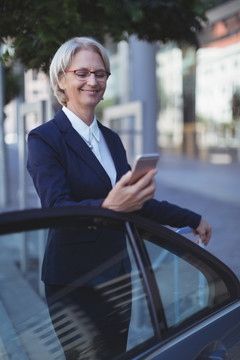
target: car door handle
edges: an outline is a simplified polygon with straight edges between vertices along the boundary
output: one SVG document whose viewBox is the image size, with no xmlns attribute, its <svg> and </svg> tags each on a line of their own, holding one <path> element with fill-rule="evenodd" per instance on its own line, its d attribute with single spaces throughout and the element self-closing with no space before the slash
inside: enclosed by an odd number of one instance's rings
<svg viewBox="0 0 240 360">
<path fill-rule="evenodd" d="M 227 352 L 223 350 L 218 350 L 216 351 L 211 354 L 207 355 L 206 360 L 208 359 L 209 360 L 227 360 L 228 356 L 227 357 Z"/>
<path fill-rule="evenodd" d="M 201 353 L 197 358 L 196 360 L 227 360 L 228 358 L 228 353 L 226 347 L 222 344 L 218 342 L 216 342 L 212 344 L 207 346 Z"/>
</svg>

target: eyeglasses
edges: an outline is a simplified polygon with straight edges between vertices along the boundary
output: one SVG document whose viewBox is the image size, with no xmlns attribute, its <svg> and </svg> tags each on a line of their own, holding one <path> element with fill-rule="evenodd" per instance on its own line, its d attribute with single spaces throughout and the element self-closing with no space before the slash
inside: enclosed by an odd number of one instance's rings
<svg viewBox="0 0 240 360">
<path fill-rule="evenodd" d="M 92 75 L 90 74 L 94 74 L 97 81 L 101 82 L 105 82 L 111 74 L 112 73 L 102 70 L 91 71 L 87 69 L 78 69 L 76 70 L 68 70 L 64 72 L 69 73 L 74 73 L 75 76 L 77 80 L 82 81 L 87 81 L 87 79 Z"/>
</svg>

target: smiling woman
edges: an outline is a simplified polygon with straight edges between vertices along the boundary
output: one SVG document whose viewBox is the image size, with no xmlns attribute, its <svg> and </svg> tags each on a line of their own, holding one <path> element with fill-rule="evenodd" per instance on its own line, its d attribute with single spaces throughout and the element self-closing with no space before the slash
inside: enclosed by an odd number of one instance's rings
<svg viewBox="0 0 240 360">
<path fill-rule="evenodd" d="M 92 39 L 81 37 L 83 38 L 76 38 L 72 39 L 65 43 L 59 48 L 54 57 L 51 64 L 50 69 L 50 78 L 54 93 L 61 105 L 66 106 L 67 104 L 65 90 L 61 88 L 60 83 L 63 77 L 64 79 L 67 73 L 73 72 L 75 76 L 77 72 L 78 74 L 76 77 L 78 80 L 80 75 L 78 70 L 83 70 L 87 71 L 88 75 L 95 70 L 102 70 L 108 75 L 103 82 L 106 82 L 110 73 L 110 64 L 108 56 L 106 51 L 103 46 Z M 81 62 L 82 54 L 83 50 L 88 53 L 88 57 L 85 57 L 84 62 Z M 94 55 L 95 60 L 93 58 L 89 64 L 89 55 Z M 84 76 L 84 80 L 88 80 L 89 76 L 88 76 Z M 95 68 L 91 68 L 92 65 Z"/>
<path fill-rule="evenodd" d="M 81 70 L 65 70 L 62 75 L 59 81 L 59 87 L 64 93 L 66 98 L 67 108 L 73 112 L 88 125 L 92 124 L 94 117 L 95 106 L 102 100 L 106 87 L 107 78 L 103 61 L 99 54 L 90 50 L 83 49 L 74 55 L 71 65 L 71 69 L 78 69 L 80 68 L 85 69 L 83 73 Z M 99 73 L 105 75 L 100 77 L 95 75 Z"/>
<path fill-rule="evenodd" d="M 155 179 L 156 169 L 150 170 L 131 186 L 132 172 L 128 163 L 125 150 L 118 135 L 97 121 L 95 114 L 95 108 L 104 95 L 110 71 L 109 59 L 105 49 L 93 39 L 80 37 L 69 40 L 61 46 L 54 56 L 50 68 L 50 79 L 54 92 L 62 107 L 52 119 L 30 132 L 28 138 L 28 169 L 40 198 L 43 208 L 74 206 L 79 207 L 87 206 L 100 207 L 124 213 L 137 212 L 162 224 L 179 227 L 189 226 L 197 231 L 204 241 L 208 242 L 211 235 L 211 228 L 200 215 L 167 202 L 153 199 L 156 187 Z M 132 304 L 131 277 L 131 266 L 124 232 L 118 231 L 113 234 L 105 230 L 82 232 L 68 232 L 63 228 L 50 230 L 43 263 L 42 276 L 45 286 L 47 301 L 53 324 L 56 317 L 56 307 L 65 306 L 83 311 L 89 316 L 98 329 L 102 329 L 101 346 L 103 350 L 98 352 L 96 359 L 112 359 L 126 351 Z M 86 348 L 82 348 L 80 343 L 69 348 L 59 335 L 67 360 L 87 357 Z M 101 276 L 96 276 L 84 285 L 78 283 L 78 278 L 89 272 L 94 274 L 97 268 L 103 268 Z M 107 295 L 101 290 L 106 283 L 114 284 L 117 278 L 121 278 L 121 284 L 117 290 L 117 298 L 111 290 Z M 80 333 L 83 326 L 81 319 L 76 319 L 76 331 Z M 104 264 L 107 259 L 111 264 L 107 270 Z M 125 307 L 115 306 L 123 300 Z M 62 296 L 60 300 L 56 295 L 59 291 Z"/>
</svg>

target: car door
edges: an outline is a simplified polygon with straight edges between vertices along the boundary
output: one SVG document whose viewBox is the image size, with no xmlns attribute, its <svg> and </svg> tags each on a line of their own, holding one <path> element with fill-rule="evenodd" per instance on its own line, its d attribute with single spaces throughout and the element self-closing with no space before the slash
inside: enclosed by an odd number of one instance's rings
<svg viewBox="0 0 240 360">
<path fill-rule="evenodd" d="M 117 241 L 119 232 L 126 236 L 128 255 L 131 262 L 131 272 L 127 275 L 132 286 L 132 312 L 127 349 L 118 359 L 187 359 L 191 360 L 214 359 L 237 359 L 240 352 L 239 335 L 240 331 L 239 326 L 240 313 L 239 306 L 239 282 L 228 268 L 212 256 L 173 231 L 148 220 L 129 214 L 119 214 L 99 208 L 58 208 L 60 209 L 32 210 L 9 213 L 0 215 L 0 317 L 0 358 L 6 359 L 35 360 L 39 359 L 54 360 L 64 360 L 61 347 L 52 326 L 46 305 L 42 283 L 40 279 L 41 264 L 48 231 L 53 228 L 64 228 L 65 234 L 88 233 L 92 243 L 98 232 L 107 230 L 111 236 L 112 242 Z M 59 314 L 63 335 L 68 327 L 74 329 L 75 315 L 70 309 L 62 308 Z M 83 284 L 93 276 L 100 275 L 119 260 L 117 256 L 113 258 L 106 258 L 103 268 L 98 268 L 79 279 Z M 80 334 L 73 333 L 73 338 L 80 337 L 88 347 L 89 335 L 95 327 L 82 315 L 84 325 Z M 115 281 L 104 284 L 106 292 L 115 292 L 122 280 L 120 275 Z M 97 359 L 97 348 L 92 348 L 91 359 Z M 125 304 L 123 300 L 121 305 L 124 312 Z"/>
<path fill-rule="evenodd" d="M 159 295 L 152 301 L 150 280 L 142 281 L 142 276 L 145 272 L 136 264 L 141 256 L 133 241 L 134 236 L 128 220 L 128 215 L 119 214 L 99 208 L 80 208 L 35 209 L 0 214 L 0 351 L 0 358 L 4 359 L 31 360 L 64 360 L 63 352 L 51 322 L 46 304 L 43 285 L 40 280 L 42 259 L 49 231 L 55 231 L 59 230 L 66 235 L 62 245 L 66 250 L 69 242 L 74 243 L 74 256 L 81 252 L 85 242 L 89 240 L 89 246 L 95 252 L 97 242 L 102 241 L 100 245 L 105 246 L 106 240 L 116 244 L 119 238 L 119 232 L 126 238 L 127 246 L 127 252 L 123 251 L 112 257 L 106 257 L 100 266 L 96 266 L 83 275 L 79 273 L 78 283 L 83 286 L 91 280 L 105 276 L 106 272 L 118 266 L 119 259 L 124 260 L 124 257 L 129 257 L 134 271 L 130 271 L 124 275 L 125 279 L 124 284 L 127 294 L 128 290 L 127 282 L 135 284 L 132 303 L 133 311 L 139 319 L 139 324 L 144 313 L 144 326 L 139 326 L 140 330 L 136 336 L 135 322 L 130 328 L 128 346 L 121 358 L 131 358 L 146 351 L 158 341 L 160 335 L 158 319 L 156 312 L 159 300 Z M 60 330 L 62 339 L 68 343 L 69 348 L 78 342 L 82 342 L 89 351 L 88 358 L 92 360 L 98 358 L 98 349 L 88 342 L 95 330 L 95 326 L 83 312 L 77 312 L 71 308 L 62 305 L 57 313 L 55 326 Z M 114 293 L 118 298 L 118 290 L 122 285 L 122 273 L 113 280 L 106 281 L 99 285 L 105 293 Z M 128 297 L 121 291 L 122 297 L 118 303 L 124 313 Z M 77 317 L 81 317 L 82 325 L 81 331 L 77 330 L 76 321 Z M 100 235 L 107 233 L 108 239 Z"/>
<path fill-rule="evenodd" d="M 139 249 L 145 247 L 149 264 L 147 265 L 153 272 L 156 283 L 152 282 L 152 291 L 160 293 L 160 305 L 162 309 L 160 317 L 161 336 L 158 344 L 150 352 L 136 358 L 167 360 L 184 359 L 194 360 L 213 359 L 230 359 L 235 360 L 239 359 L 240 349 L 240 292 L 239 281 L 231 271 L 223 263 L 191 241 L 168 229 L 155 224 L 142 221 L 134 224 L 135 237 Z"/>
</svg>

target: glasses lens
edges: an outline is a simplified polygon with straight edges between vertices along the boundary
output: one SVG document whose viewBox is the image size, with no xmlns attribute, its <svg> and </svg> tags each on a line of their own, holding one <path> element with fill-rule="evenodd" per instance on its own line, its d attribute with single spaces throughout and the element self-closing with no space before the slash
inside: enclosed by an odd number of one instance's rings
<svg viewBox="0 0 240 360">
<path fill-rule="evenodd" d="M 107 73 L 104 71 L 100 70 L 95 72 L 95 77 L 99 80 L 103 80 L 103 81 L 107 79 Z"/>
<path fill-rule="evenodd" d="M 75 75 L 78 80 L 86 80 L 89 76 L 89 74 L 90 76 L 89 71 L 85 70 L 77 70 L 76 72 L 75 70 Z"/>
<path fill-rule="evenodd" d="M 91 74 L 94 74 L 96 79 L 103 82 L 106 81 L 109 75 L 106 71 L 102 70 L 98 70 L 94 72 L 93 72 L 86 70 L 76 70 L 74 73 L 76 77 L 79 81 L 86 81 Z"/>
</svg>

